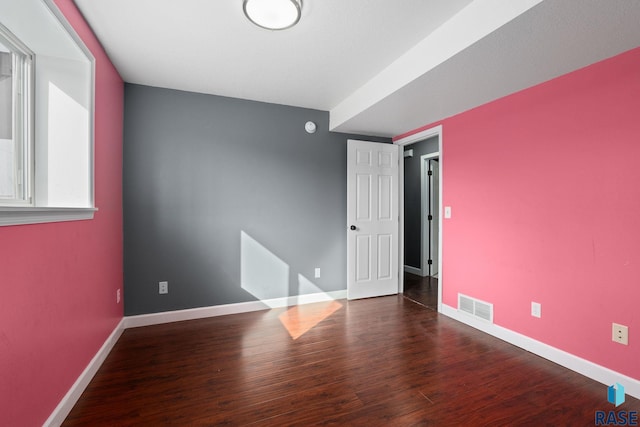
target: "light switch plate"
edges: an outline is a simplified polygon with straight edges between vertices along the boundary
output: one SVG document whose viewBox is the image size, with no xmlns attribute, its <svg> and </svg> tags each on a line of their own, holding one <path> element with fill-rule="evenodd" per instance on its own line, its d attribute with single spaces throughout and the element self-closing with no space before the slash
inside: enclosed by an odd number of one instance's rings
<svg viewBox="0 0 640 427">
<path fill-rule="evenodd" d="M 531 315 L 534 317 L 541 318 L 541 304 L 536 302 L 532 302 L 531 305 Z"/>
</svg>

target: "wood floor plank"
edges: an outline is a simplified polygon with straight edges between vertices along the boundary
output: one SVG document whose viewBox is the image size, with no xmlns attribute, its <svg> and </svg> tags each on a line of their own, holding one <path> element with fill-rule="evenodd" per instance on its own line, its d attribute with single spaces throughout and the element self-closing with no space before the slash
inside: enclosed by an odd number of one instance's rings
<svg viewBox="0 0 640 427">
<path fill-rule="evenodd" d="M 288 313 L 286 308 L 130 329 L 125 331 L 65 421 L 64 426 L 225 425 L 287 426 L 315 425 L 593 425 L 595 411 L 612 409 L 606 398 L 605 386 L 439 314 L 402 296 L 393 296 L 354 301 L 339 301 L 341 307 L 319 307 Z M 640 401 L 628 397 L 620 409 L 640 411 Z M 302 322 L 302 329 L 283 324 L 283 320 Z M 310 313 L 317 318 L 304 320 L 304 313 Z"/>
<path fill-rule="evenodd" d="M 423 277 L 405 272 L 404 275 L 404 296 L 430 309 L 437 311 L 438 295 L 438 279 L 430 276 Z"/>
</svg>

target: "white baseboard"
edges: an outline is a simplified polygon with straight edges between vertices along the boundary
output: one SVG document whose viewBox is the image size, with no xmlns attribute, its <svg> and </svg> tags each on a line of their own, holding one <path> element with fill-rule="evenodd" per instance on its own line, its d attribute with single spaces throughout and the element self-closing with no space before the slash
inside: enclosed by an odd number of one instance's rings
<svg viewBox="0 0 640 427">
<path fill-rule="evenodd" d="M 121 320 L 115 328 L 78 378 L 43 425 L 46 427 L 57 427 L 62 424 L 90 382 L 99 369 L 121 335 L 124 329 L 124 320 Z"/>
<path fill-rule="evenodd" d="M 404 271 L 408 273 L 409 273 L 423 277 L 423 274 L 421 269 L 414 267 L 406 265 L 404 265 Z"/>
<path fill-rule="evenodd" d="M 624 386 L 626 394 L 640 399 L 640 381 L 561 350 L 521 334 L 497 325 L 479 320 L 450 306 L 443 304 L 441 313 L 447 316 L 528 351 L 578 373 L 608 386 L 618 382 Z M 606 396 L 606 391 L 603 387 L 603 400 Z"/>
<path fill-rule="evenodd" d="M 322 293 L 318 293 L 272 299 L 261 301 L 255 301 L 181 310 L 132 316 L 128 316 L 124 318 L 124 327 L 129 328 L 167 323 L 187 320 L 191 320 L 212 317 L 231 314 L 235 314 L 281 307 L 291 306 L 347 298 L 347 290 L 345 290 Z"/>
</svg>

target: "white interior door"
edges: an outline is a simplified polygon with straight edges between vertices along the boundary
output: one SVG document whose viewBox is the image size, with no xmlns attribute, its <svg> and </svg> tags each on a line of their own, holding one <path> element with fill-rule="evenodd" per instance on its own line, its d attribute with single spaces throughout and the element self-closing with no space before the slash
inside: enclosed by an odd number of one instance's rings
<svg viewBox="0 0 640 427">
<path fill-rule="evenodd" d="M 398 266 L 399 212 L 399 157 L 400 147 L 396 145 L 353 140 L 348 140 L 347 161 L 347 220 L 348 232 L 347 245 L 347 283 L 348 299 L 364 298 L 398 293 Z"/>
</svg>

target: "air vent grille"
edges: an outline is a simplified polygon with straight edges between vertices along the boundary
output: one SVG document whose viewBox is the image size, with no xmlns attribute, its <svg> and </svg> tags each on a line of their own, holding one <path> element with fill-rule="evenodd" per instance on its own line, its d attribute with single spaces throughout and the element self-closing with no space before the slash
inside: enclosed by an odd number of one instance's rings
<svg viewBox="0 0 640 427">
<path fill-rule="evenodd" d="M 462 294 L 458 294 L 458 310 L 465 312 L 473 316 L 486 321 L 493 323 L 493 304 L 488 303 Z"/>
<path fill-rule="evenodd" d="M 459 295 L 459 310 L 466 312 L 470 314 L 474 314 L 474 303 L 473 299 L 470 298 L 462 295 Z"/>
</svg>

